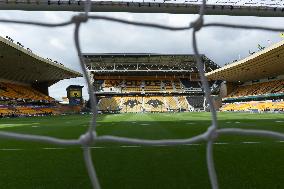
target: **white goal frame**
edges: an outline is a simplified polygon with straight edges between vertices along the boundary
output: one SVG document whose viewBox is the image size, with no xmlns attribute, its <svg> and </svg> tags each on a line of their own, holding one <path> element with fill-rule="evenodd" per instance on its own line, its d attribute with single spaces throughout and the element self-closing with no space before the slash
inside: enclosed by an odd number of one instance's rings
<svg viewBox="0 0 284 189">
<path fill-rule="evenodd" d="M 85 78 L 88 88 L 89 96 L 92 108 L 93 116 L 90 126 L 86 132 L 77 139 L 60 139 L 52 137 L 24 134 L 20 134 L 0 131 L 0 138 L 7 138 L 28 141 L 43 142 L 66 146 L 81 146 L 83 149 L 84 158 L 86 166 L 93 188 L 100 189 L 100 186 L 93 163 L 91 153 L 91 145 L 97 141 L 110 142 L 120 142 L 129 144 L 152 145 L 169 145 L 190 144 L 202 141 L 207 142 L 206 157 L 207 165 L 211 186 L 214 189 L 218 189 L 219 188 L 217 176 L 215 169 L 213 157 L 213 142 L 221 135 L 251 135 L 274 138 L 277 139 L 284 140 L 284 134 L 276 132 L 263 130 L 224 128 L 222 129 L 218 128 L 216 111 L 215 111 L 210 93 L 209 87 L 203 68 L 203 63 L 198 50 L 196 34 L 203 28 L 208 27 L 219 27 L 234 28 L 252 30 L 260 30 L 278 32 L 283 32 L 284 28 L 263 27 L 250 25 L 239 25 L 219 23 L 215 22 L 209 23 L 204 23 L 204 18 L 207 0 L 203 0 L 202 4 L 198 5 L 199 11 L 199 17 L 187 26 L 175 27 L 143 22 L 130 21 L 118 18 L 103 16 L 90 15 L 89 13 L 92 9 L 92 2 L 89 0 L 84 2 L 84 12 L 76 14 L 68 21 L 54 24 L 54 23 L 39 22 L 15 20 L 0 19 L 0 23 L 13 24 L 24 24 L 45 27 L 60 27 L 70 25 L 75 25 L 74 36 L 75 44 L 79 59 L 79 62 Z M 95 93 L 82 56 L 79 34 L 79 30 L 82 23 L 95 20 L 102 20 L 140 27 L 148 27 L 163 30 L 175 31 L 188 30 L 192 30 L 192 46 L 194 50 L 195 57 L 200 76 L 205 93 L 206 101 L 208 102 L 212 120 L 211 124 L 206 132 L 191 138 L 183 139 L 148 140 L 105 135 L 101 136 L 96 135 L 97 118 L 96 99 Z M 22 4 L 18 3 L 24 10 L 29 4 L 25 3 Z M 0 0 L 0 10 L 2 5 L 3 0 Z M 261 10 L 258 15 L 262 16 Z M 31 3 L 36 1 L 30 0 Z M 196 0 L 198 3 L 200 0 Z M 6 2 L 11 2 L 10 0 Z"/>
<path fill-rule="evenodd" d="M 145 13 L 163 13 L 186 14 L 198 14 L 202 5 L 207 15 L 223 15 L 246 16 L 254 16 L 283 17 L 284 15 L 284 2 L 277 0 L 276 1 L 270 0 L 207 0 L 207 4 L 203 5 L 202 0 L 132 0 L 134 1 L 126 0 L 92 0 L 90 3 L 90 11 L 99 12 L 122 12 Z M 0 10 L 15 10 L 38 11 L 84 11 L 86 0 L 0 0 Z"/>
</svg>

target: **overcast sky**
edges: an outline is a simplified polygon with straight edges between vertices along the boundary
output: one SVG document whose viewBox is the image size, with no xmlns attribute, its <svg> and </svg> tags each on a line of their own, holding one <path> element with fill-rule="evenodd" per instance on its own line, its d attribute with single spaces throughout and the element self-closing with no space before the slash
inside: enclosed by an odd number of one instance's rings
<svg viewBox="0 0 284 189">
<path fill-rule="evenodd" d="M 102 21 L 90 21 L 83 25 L 80 33 L 82 49 L 84 53 L 183 53 L 192 53 L 193 51 L 191 44 L 191 31 L 175 32 L 165 31 L 138 27 Z M 7 35 L 16 41 L 21 42 L 24 46 L 33 50 L 33 52 L 45 58 L 48 57 L 62 63 L 67 67 L 75 70 L 81 72 L 79 65 L 78 58 L 74 47 L 73 32 L 74 27 L 70 26 L 54 29 L 41 27 L 12 24 L 4 24 L 0 23 L 0 34 L 3 38 Z M 255 30 L 237 30 L 211 27 L 201 30 L 198 35 L 198 41 L 200 52 L 208 57 L 221 66 L 240 57 L 244 58 L 249 55 L 249 51 L 257 51 L 257 45 L 268 46 L 281 40 L 279 33 L 257 31 Z M 186 26 L 198 16 L 195 15 L 154 14 L 111 13 L 105 13 L 104 15 L 131 20 L 143 21 L 175 26 Z M 72 12 L 35 12 L 13 11 L 0 11 L 0 18 L 22 20 L 29 20 L 51 22 L 59 22 L 68 20 L 76 13 Z M 205 23 L 216 21 L 229 23 L 250 24 L 275 27 L 284 25 L 284 18 L 278 18 L 238 17 L 222 16 L 205 16 Z M 49 88 L 50 95 L 59 100 L 66 95 L 66 87 L 72 84 L 80 85 L 84 85 L 83 96 L 87 98 L 86 86 L 82 77 L 77 79 L 63 80 L 54 85 Z"/>
</svg>

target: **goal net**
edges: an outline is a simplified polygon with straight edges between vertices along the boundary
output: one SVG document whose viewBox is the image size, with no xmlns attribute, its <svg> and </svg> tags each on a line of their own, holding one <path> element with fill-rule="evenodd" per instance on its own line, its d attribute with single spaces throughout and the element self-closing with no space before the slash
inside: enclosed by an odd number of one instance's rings
<svg viewBox="0 0 284 189">
<path fill-rule="evenodd" d="M 205 76 L 203 63 L 199 54 L 198 45 L 197 33 L 204 28 L 213 27 L 235 28 L 251 30 L 260 30 L 276 32 L 283 32 L 284 28 L 263 27 L 250 25 L 237 25 L 213 22 L 209 23 L 204 23 L 204 16 L 209 6 L 222 6 L 221 8 L 234 10 L 236 8 L 238 13 L 244 7 L 248 7 L 253 11 L 259 11 L 258 15 L 263 16 L 261 11 L 265 11 L 264 15 L 268 14 L 279 16 L 278 13 L 283 15 L 282 9 L 284 2 L 279 0 L 214 0 L 187 0 L 180 2 L 177 0 L 175 4 L 189 4 L 193 6 L 197 3 L 199 11 L 199 17 L 188 25 L 176 27 L 150 23 L 132 21 L 111 17 L 94 15 L 88 14 L 93 8 L 95 1 L 45 1 L 31 0 L 27 1 L 17 0 L 0 0 L 0 6 L 6 9 L 37 10 L 28 6 L 36 4 L 43 5 L 41 10 L 48 10 L 48 5 L 55 4 L 59 5 L 66 4 L 71 4 L 83 6 L 84 12 L 76 14 L 68 21 L 60 23 L 37 22 L 29 21 L 0 19 L 0 23 L 24 24 L 42 27 L 60 27 L 70 25 L 74 25 L 74 40 L 79 59 L 79 63 L 83 72 L 88 88 L 89 97 L 91 104 L 93 114 L 91 124 L 85 134 L 81 135 L 78 139 L 68 140 L 44 136 L 39 136 L 24 134 L 20 134 L 9 132 L 0 132 L 0 138 L 10 138 L 19 140 L 36 141 L 44 142 L 53 144 L 69 146 L 73 145 L 82 146 L 86 166 L 93 188 L 100 189 L 99 181 L 97 178 L 90 151 L 90 147 L 93 143 L 98 141 L 111 142 L 121 142 L 129 144 L 152 145 L 167 145 L 190 144 L 204 141 L 207 143 L 206 158 L 209 177 L 212 189 L 218 189 L 218 180 L 214 165 L 213 154 L 213 142 L 221 135 L 229 135 L 233 134 L 246 135 L 253 135 L 284 140 L 284 134 L 271 131 L 230 128 L 218 128 L 216 112 L 213 105 L 213 101 L 210 95 L 209 85 Z M 80 27 L 83 23 L 95 21 L 96 20 L 101 20 L 120 23 L 126 25 L 131 25 L 139 27 L 144 27 L 153 28 L 159 30 L 177 31 L 188 30 L 192 30 L 192 45 L 194 52 L 197 65 L 205 94 L 206 100 L 208 102 L 212 120 L 210 125 L 205 133 L 190 138 L 182 139 L 148 140 L 105 135 L 99 136 L 96 135 L 96 122 L 97 118 L 96 99 L 91 79 L 88 76 L 81 50 L 79 33 Z M 162 1 L 165 3 L 174 3 L 172 2 Z M 155 3 L 158 1 L 151 1 Z"/>
</svg>

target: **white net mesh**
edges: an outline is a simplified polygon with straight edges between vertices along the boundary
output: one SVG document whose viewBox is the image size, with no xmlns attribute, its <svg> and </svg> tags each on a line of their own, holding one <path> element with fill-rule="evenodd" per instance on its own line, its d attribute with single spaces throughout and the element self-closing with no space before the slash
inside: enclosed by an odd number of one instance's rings
<svg viewBox="0 0 284 189">
<path fill-rule="evenodd" d="M 222 27 L 246 29 L 256 29 L 260 30 L 280 32 L 284 31 L 284 28 L 275 28 L 254 26 L 225 24 L 221 23 L 204 23 L 204 10 L 207 1 L 203 0 L 200 8 L 199 17 L 188 26 L 174 27 L 142 22 L 129 21 L 117 18 L 102 16 L 89 15 L 89 11 L 91 10 L 91 1 L 87 1 L 84 3 L 85 9 L 85 13 L 80 13 L 72 17 L 70 21 L 55 24 L 40 22 L 10 20 L 0 19 L 0 23 L 12 23 L 32 25 L 44 27 L 59 27 L 69 25 L 75 25 L 74 36 L 75 44 L 80 61 L 80 65 L 87 83 L 88 89 L 93 115 L 90 126 L 86 133 L 80 136 L 79 139 L 67 140 L 44 136 L 21 134 L 0 131 L 0 137 L 21 140 L 43 142 L 60 145 L 81 145 L 83 148 L 84 157 L 87 169 L 93 188 L 99 189 L 100 185 L 97 178 L 90 151 L 90 147 L 93 143 L 99 141 L 110 142 L 122 142 L 127 144 L 154 145 L 167 145 L 190 144 L 202 141 L 207 141 L 207 148 L 206 155 L 208 171 L 212 189 L 218 189 L 218 182 L 213 159 L 213 142 L 221 135 L 239 134 L 240 135 L 252 135 L 275 138 L 276 139 L 284 140 L 284 134 L 270 131 L 258 130 L 238 129 L 230 128 L 218 129 L 216 112 L 214 108 L 208 83 L 203 70 L 203 63 L 198 51 L 197 44 L 197 38 L 196 33 L 201 29 L 205 27 Z M 102 20 L 143 27 L 149 27 L 164 30 L 176 31 L 187 30 L 193 30 L 192 35 L 193 47 L 198 68 L 203 87 L 205 92 L 205 96 L 211 112 L 212 122 L 207 131 L 204 133 L 191 138 L 185 139 L 150 140 L 138 139 L 104 135 L 100 136 L 96 136 L 96 121 L 97 117 L 96 102 L 96 98 L 94 94 L 94 90 L 86 69 L 80 46 L 79 31 L 81 24 L 93 20 Z M 256 4 L 261 6 L 265 4 L 273 3 L 278 6 L 283 6 L 283 1 L 256 1 L 252 0 L 242 1 L 232 0 L 234 1 L 213 1 L 216 3 L 223 3 L 227 2 L 236 4 L 245 2 L 248 4 Z M 193 2 L 199 3 L 202 1 L 190 1 Z"/>
</svg>

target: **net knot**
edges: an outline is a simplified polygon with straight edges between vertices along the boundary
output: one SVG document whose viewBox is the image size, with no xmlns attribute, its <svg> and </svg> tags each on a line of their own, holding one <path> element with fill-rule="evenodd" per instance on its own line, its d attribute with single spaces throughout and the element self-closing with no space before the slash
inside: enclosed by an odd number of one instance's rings
<svg viewBox="0 0 284 189">
<path fill-rule="evenodd" d="M 77 15 L 76 15 L 72 17 L 72 22 L 77 23 L 87 22 L 88 20 L 88 15 L 86 14 L 82 13 Z"/>
<path fill-rule="evenodd" d="M 218 138 L 218 133 L 216 132 L 216 128 L 214 126 L 210 126 L 207 130 L 206 134 L 205 132 L 205 137 L 208 141 L 211 140 L 212 141 Z"/>
<path fill-rule="evenodd" d="M 92 132 L 88 132 L 90 131 L 86 132 L 86 133 L 81 135 L 79 139 L 80 144 L 82 144 L 84 146 L 88 146 L 93 142 L 95 137 L 96 137 L 96 133 L 94 131 Z"/>
<path fill-rule="evenodd" d="M 194 28 L 194 31 L 198 31 L 202 28 L 204 21 L 203 22 L 203 17 L 200 16 L 197 20 L 191 23 L 190 22 L 190 27 Z"/>
</svg>

